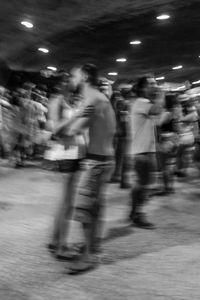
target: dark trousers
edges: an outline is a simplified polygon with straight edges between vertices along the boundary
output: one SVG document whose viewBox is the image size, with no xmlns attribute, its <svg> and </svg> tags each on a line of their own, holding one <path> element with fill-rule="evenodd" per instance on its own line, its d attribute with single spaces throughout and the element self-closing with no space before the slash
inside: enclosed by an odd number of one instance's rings
<svg viewBox="0 0 200 300">
<path fill-rule="evenodd" d="M 128 167 L 127 166 L 127 159 L 125 154 L 126 150 L 126 137 L 124 136 L 116 136 L 115 139 L 114 143 L 115 149 L 115 168 L 112 177 L 113 178 L 119 179 L 121 182 L 121 183 L 125 183 L 126 179 L 127 178 L 125 178 Z"/>
<path fill-rule="evenodd" d="M 144 153 L 146 154 L 137 154 L 134 160 L 134 167 L 136 175 L 136 181 L 131 194 L 132 201 L 132 205 L 130 215 L 131 218 L 134 218 L 137 214 L 141 212 L 141 208 L 142 208 L 147 199 L 146 194 L 146 189 L 147 185 L 151 183 L 151 175 L 153 168 L 153 158 L 152 154 L 148 153 Z"/>
<path fill-rule="evenodd" d="M 164 152 L 159 152 L 159 161 L 162 175 L 164 187 L 165 191 L 168 191 L 173 189 L 173 184 L 174 180 L 173 175 L 174 177 L 172 167 L 170 163 L 170 160 L 172 160 L 172 153 Z M 175 157 L 175 154 L 174 155 Z"/>
</svg>

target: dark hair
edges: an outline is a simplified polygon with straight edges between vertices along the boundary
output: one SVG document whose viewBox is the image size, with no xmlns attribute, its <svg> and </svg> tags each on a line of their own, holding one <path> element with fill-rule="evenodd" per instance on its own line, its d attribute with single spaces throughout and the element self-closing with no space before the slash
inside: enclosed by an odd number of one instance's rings
<svg viewBox="0 0 200 300">
<path fill-rule="evenodd" d="M 170 110 L 178 103 L 177 96 L 176 94 L 172 94 L 168 93 L 170 94 L 166 94 L 165 99 L 165 106 L 167 110 Z"/>
<path fill-rule="evenodd" d="M 93 64 L 86 64 L 81 67 L 81 69 L 82 71 L 87 74 L 88 78 L 88 82 L 93 86 L 98 86 L 98 71 L 97 67 Z"/>
<path fill-rule="evenodd" d="M 143 91 L 144 87 L 148 84 L 148 79 L 153 78 L 154 78 L 154 75 L 152 74 L 147 74 L 149 75 L 145 75 L 139 78 L 138 79 L 135 86 L 134 85 L 135 91 L 137 96 L 139 97 L 143 96 Z"/>
<path fill-rule="evenodd" d="M 56 85 L 52 87 L 50 91 L 52 94 L 60 94 L 61 92 L 61 87 L 57 85 Z"/>
</svg>

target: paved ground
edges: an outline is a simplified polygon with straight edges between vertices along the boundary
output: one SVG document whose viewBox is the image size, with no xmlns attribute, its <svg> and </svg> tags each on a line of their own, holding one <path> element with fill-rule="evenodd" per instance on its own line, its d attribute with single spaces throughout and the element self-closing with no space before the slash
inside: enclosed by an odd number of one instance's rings
<svg viewBox="0 0 200 300">
<path fill-rule="evenodd" d="M 137 300 L 194 299 L 198 300 L 200 296 L 200 196 L 200 181 L 194 180 L 176 184 L 177 193 L 171 197 L 154 198 L 148 206 L 147 211 L 151 220 L 157 225 L 157 229 L 153 231 L 148 231 L 129 227 L 125 221 L 128 207 L 128 191 L 122 191 L 115 185 L 110 185 L 108 191 L 108 203 L 106 213 L 106 223 L 104 235 L 104 242 L 105 256 L 103 262 L 97 270 L 75 277 L 66 274 L 66 265 L 53 259 L 45 249 L 45 245 L 48 241 L 54 214 L 62 193 L 62 178 L 60 174 L 32 168 L 17 170 L 1 167 L 0 172 L 0 277 L 0 300 L 89 300 L 132 299 Z M 77 230 L 74 222 L 71 233 L 71 240 L 78 240 L 79 236 L 74 234 Z"/>
</svg>

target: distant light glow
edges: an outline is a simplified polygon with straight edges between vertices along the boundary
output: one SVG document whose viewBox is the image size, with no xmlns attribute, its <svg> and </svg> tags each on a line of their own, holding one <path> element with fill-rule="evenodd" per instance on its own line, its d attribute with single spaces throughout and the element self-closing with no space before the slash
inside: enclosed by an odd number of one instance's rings
<svg viewBox="0 0 200 300">
<path fill-rule="evenodd" d="M 109 73 L 108 74 L 108 75 L 113 76 L 117 76 L 119 74 L 116 72 L 111 72 Z"/>
<path fill-rule="evenodd" d="M 26 27 L 27 28 L 33 28 L 33 24 L 30 22 L 26 21 L 22 21 L 21 24 L 22 25 Z"/>
<path fill-rule="evenodd" d="M 200 80 L 197 81 L 195 81 L 191 83 L 195 85 L 196 84 L 200 84 Z"/>
<path fill-rule="evenodd" d="M 184 67 L 181 65 L 177 66 L 176 66 L 171 69 L 175 70 L 182 69 Z"/>
<path fill-rule="evenodd" d="M 159 77 L 156 78 L 157 81 L 162 80 L 164 80 L 166 78 L 163 76 Z"/>
<path fill-rule="evenodd" d="M 118 62 L 126 62 L 128 60 L 125 58 L 119 58 L 115 60 Z"/>
<path fill-rule="evenodd" d="M 141 44 L 141 41 L 137 40 L 133 41 L 131 41 L 130 44 L 133 45 L 137 45 Z"/>
<path fill-rule="evenodd" d="M 49 53 L 49 50 L 46 48 L 38 48 L 38 51 L 45 53 Z"/>
<path fill-rule="evenodd" d="M 53 71 L 57 71 L 57 68 L 52 66 L 49 66 L 46 68 Z"/>
<path fill-rule="evenodd" d="M 157 19 L 160 20 L 166 20 L 170 18 L 170 15 L 166 14 L 164 14 L 157 16 Z"/>
</svg>

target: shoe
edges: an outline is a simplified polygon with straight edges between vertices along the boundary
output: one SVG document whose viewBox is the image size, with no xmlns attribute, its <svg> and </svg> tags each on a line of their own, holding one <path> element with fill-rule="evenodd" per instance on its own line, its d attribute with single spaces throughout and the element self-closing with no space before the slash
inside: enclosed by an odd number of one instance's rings
<svg viewBox="0 0 200 300">
<path fill-rule="evenodd" d="M 133 219 L 132 217 L 132 222 L 133 226 L 144 229 L 154 229 L 155 227 L 154 225 L 146 220 L 144 215 L 143 214 L 140 214 L 136 215 Z"/>
<path fill-rule="evenodd" d="M 120 188 L 123 189 L 130 189 L 132 186 L 130 184 L 126 183 L 121 183 Z"/>
<path fill-rule="evenodd" d="M 51 243 L 47 245 L 47 247 L 48 251 L 52 254 L 55 254 L 57 250 L 57 245 L 53 244 L 52 245 Z"/>
<path fill-rule="evenodd" d="M 57 250 L 56 254 L 56 258 L 61 261 L 75 260 L 76 259 L 79 257 L 79 254 L 73 249 L 66 246 L 63 246 L 58 249 Z"/>
<path fill-rule="evenodd" d="M 74 261 L 76 262 L 72 263 L 68 270 L 68 274 L 71 275 L 77 275 L 90 271 L 94 269 L 98 266 L 98 260 L 95 258 L 93 257 L 86 261 L 85 261 L 81 259 L 78 261 Z"/>
<path fill-rule="evenodd" d="M 121 179 L 121 178 L 117 176 L 115 177 L 115 176 L 110 179 L 110 183 L 120 183 Z"/>
<path fill-rule="evenodd" d="M 60 261 L 70 261 L 75 260 L 80 256 L 76 255 L 78 254 L 71 251 L 67 250 L 69 251 L 61 252 L 63 253 L 59 253 L 56 255 L 56 259 Z"/>
<path fill-rule="evenodd" d="M 92 247 L 91 252 L 92 254 L 96 254 L 97 255 L 103 253 L 103 249 L 102 246 L 98 245 L 96 245 Z"/>
<path fill-rule="evenodd" d="M 175 171 L 174 174 L 175 175 L 178 177 L 182 178 L 187 177 L 187 174 L 183 171 Z"/>
</svg>

